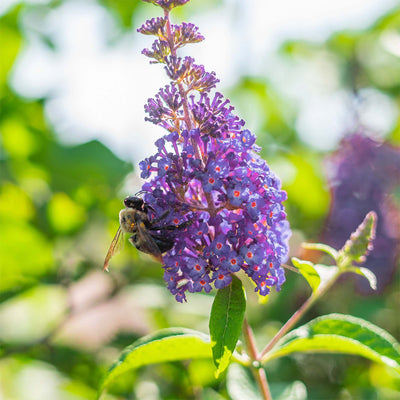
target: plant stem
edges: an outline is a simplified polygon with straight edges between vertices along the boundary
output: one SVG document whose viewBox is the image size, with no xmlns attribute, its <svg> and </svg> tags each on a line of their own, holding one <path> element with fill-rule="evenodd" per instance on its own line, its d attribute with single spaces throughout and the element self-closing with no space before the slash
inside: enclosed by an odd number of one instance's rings
<svg viewBox="0 0 400 400">
<path fill-rule="evenodd" d="M 266 355 L 284 335 L 292 329 L 303 316 L 311 307 L 334 283 L 342 272 L 338 271 L 332 278 L 323 285 L 320 286 L 290 318 L 281 328 L 278 332 L 266 346 L 260 354 L 260 362 L 263 362 Z"/>
<path fill-rule="evenodd" d="M 316 295 L 315 297 L 313 293 L 306 301 L 290 318 L 281 328 L 278 332 L 261 352 L 261 360 L 266 355 L 283 336 L 293 327 L 311 306 L 312 306 L 316 299 Z"/>
<path fill-rule="evenodd" d="M 253 332 L 245 317 L 243 324 L 243 332 L 246 344 L 247 350 L 252 362 L 251 367 L 252 372 L 259 387 L 264 400 L 272 400 L 272 398 L 269 387 L 265 371 L 261 366 L 260 361 L 261 357 L 257 350 L 254 336 Z"/>
</svg>

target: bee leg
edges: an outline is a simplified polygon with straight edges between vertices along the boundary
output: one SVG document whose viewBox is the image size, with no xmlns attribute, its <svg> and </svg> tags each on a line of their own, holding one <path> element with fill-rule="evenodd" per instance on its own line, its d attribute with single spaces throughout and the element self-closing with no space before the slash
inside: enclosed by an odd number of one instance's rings
<svg viewBox="0 0 400 400">
<path fill-rule="evenodd" d="M 146 212 L 147 215 L 149 210 L 150 210 L 155 213 L 155 210 L 152 208 L 154 207 L 152 207 L 146 203 L 144 203 L 143 207 L 143 211 Z"/>
<path fill-rule="evenodd" d="M 135 247 L 139 250 L 142 251 L 138 238 L 137 234 L 135 233 L 129 237 L 129 242 Z"/>
<path fill-rule="evenodd" d="M 193 222 L 191 221 L 186 221 L 179 225 L 168 225 L 160 227 L 152 227 L 152 230 L 166 230 L 171 231 L 179 229 L 182 229 L 188 226 Z"/>
<path fill-rule="evenodd" d="M 159 217 L 151 220 L 151 223 L 154 224 L 159 222 L 166 218 L 166 217 L 169 213 L 171 211 L 167 210 Z"/>
</svg>

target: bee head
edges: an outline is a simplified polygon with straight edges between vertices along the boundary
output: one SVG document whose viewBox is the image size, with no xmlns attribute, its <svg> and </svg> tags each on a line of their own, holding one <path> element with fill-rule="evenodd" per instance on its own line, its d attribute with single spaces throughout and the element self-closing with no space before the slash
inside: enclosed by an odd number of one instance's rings
<svg viewBox="0 0 400 400">
<path fill-rule="evenodd" d="M 142 210 L 144 202 L 145 201 L 141 198 L 136 196 L 129 196 L 124 199 L 124 203 L 125 207 L 130 208 L 132 208 L 138 210 Z"/>
</svg>

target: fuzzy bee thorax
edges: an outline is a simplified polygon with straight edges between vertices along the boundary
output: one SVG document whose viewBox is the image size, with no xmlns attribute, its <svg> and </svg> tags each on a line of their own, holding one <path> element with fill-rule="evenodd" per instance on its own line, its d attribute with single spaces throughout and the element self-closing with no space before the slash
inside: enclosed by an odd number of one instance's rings
<svg viewBox="0 0 400 400">
<path fill-rule="evenodd" d="M 120 225 L 123 232 L 128 233 L 133 233 L 135 228 L 136 221 L 135 216 L 137 212 L 137 210 L 129 208 L 125 208 L 120 211 L 119 215 Z"/>
</svg>

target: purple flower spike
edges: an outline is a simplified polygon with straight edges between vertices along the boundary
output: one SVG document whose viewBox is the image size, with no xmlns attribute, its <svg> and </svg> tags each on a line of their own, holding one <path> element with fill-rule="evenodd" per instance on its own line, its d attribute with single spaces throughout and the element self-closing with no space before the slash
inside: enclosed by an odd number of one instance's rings
<svg viewBox="0 0 400 400">
<path fill-rule="evenodd" d="M 143 185 L 144 201 L 154 209 L 154 218 L 165 221 L 166 226 L 177 233 L 174 237 L 174 246 L 163 255 L 164 278 L 170 291 L 179 302 L 186 301 L 185 292 L 210 292 L 213 287 L 220 289 L 230 284 L 234 273 L 243 270 L 255 283 L 255 290 L 261 295 L 267 295 L 274 286 L 278 291 L 285 280 L 284 271 L 280 264 L 286 261 L 288 254 L 288 239 L 291 234 L 282 202 L 287 198 L 286 193 L 282 191 L 279 179 L 272 173 L 264 160 L 257 153 L 261 150 L 255 143 L 257 137 L 244 127 L 244 122 L 233 113 L 234 109 L 221 93 L 210 93 L 218 82 L 215 73 L 206 71 L 203 65 L 197 65 L 191 57 L 179 57 L 176 51 L 186 44 L 199 42 L 204 39 L 193 24 L 174 25 L 169 22 L 169 9 L 184 4 L 188 0 L 147 0 L 164 8 L 164 17 L 149 20 L 139 29 L 141 33 L 157 37 L 150 50 L 144 50 L 144 54 L 163 64 L 171 82 L 152 99 L 148 100 L 145 110 L 148 115 L 147 120 L 166 129 L 167 134 L 156 142 L 157 153 L 140 163 L 141 177 L 151 179 Z"/>
</svg>

